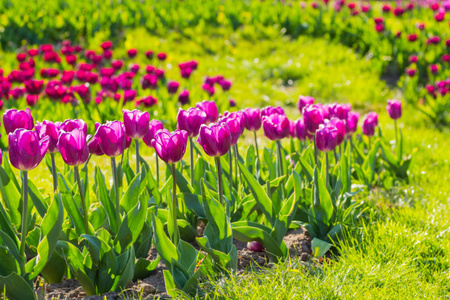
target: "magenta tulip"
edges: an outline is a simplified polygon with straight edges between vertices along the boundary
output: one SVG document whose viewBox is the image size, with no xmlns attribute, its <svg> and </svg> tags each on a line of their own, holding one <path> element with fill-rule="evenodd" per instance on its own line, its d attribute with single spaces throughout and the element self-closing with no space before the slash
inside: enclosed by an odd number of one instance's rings
<svg viewBox="0 0 450 300">
<path fill-rule="evenodd" d="M 262 252 L 264 251 L 264 247 L 263 246 L 260 242 L 254 241 L 250 242 L 248 242 L 247 245 L 248 250 L 252 251 L 253 252 Z"/>
<path fill-rule="evenodd" d="M 26 108 L 23 112 L 15 109 L 10 109 L 6 110 L 3 116 L 3 123 L 7 134 L 14 132 L 16 129 L 21 128 L 31 130 L 34 126 L 34 121 L 29 108 Z"/>
<path fill-rule="evenodd" d="M 143 138 L 144 143 L 149 147 L 152 147 L 151 141 L 153 140 L 155 136 L 158 131 L 164 129 L 163 123 L 161 121 L 157 120 L 151 120 L 149 123 L 147 132 Z"/>
<path fill-rule="evenodd" d="M 87 124 L 81 119 L 68 119 L 59 125 L 59 127 L 61 131 L 70 132 L 74 130 L 74 129 L 78 129 L 82 130 L 86 137 L 87 135 Z"/>
<path fill-rule="evenodd" d="M 261 110 L 261 117 L 268 116 L 274 114 L 280 114 L 284 115 L 285 114 L 283 109 L 281 107 L 277 107 L 267 106 Z"/>
<path fill-rule="evenodd" d="M 346 132 L 346 128 L 345 121 L 335 117 L 334 117 L 330 120 L 330 124 L 331 124 L 336 127 L 337 131 L 337 145 L 340 145 L 343 141 L 345 137 Z"/>
<path fill-rule="evenodd" d="M 9 145 L 9 149 L 10 161 L 13 166 L 18 169 L 24 171 L 28 171 L 33 169 L 37 167 L 42 160 L 44 156 L 48 149 L 50 142 L 50 137 L 47 136 L 40 140 L 37 132 L 25 129 L 16 129 L 13 133 L 9 133 L 8 137 Z"/>
<path fill-rule="evenodd" d="M 243 110 L 244 118 L 244 124 L 246 129 L 252 131 L 256 131 L 260 129 L 262 124 L 261 115 L 260 109 L 256 108 L 247 108 Z"/>
<path fill-rule="evenodd" d="M 326 123 L 325 125 L 321 124 L 319 128 L 316 132 L 316 136 L 315 136 L 317 148 L 321 151 L 326 152 L 333 151 L 337 145 L 338 133 L 338 131 L 335 126 L 330 123 Z"/>
<path fill-rule="evenodd" d="M 39 138 L 42 139 L 47 136 L 50 138 L 50 141 L 48 149 L 48 153 L 54 153 L 58 151 L 57 146 L 59 136 L 60 132 L 58 124 L 56 124 L 50 121 L 46 120 L 45 119 L 42 123 L 36 122 L 35 129 L 38 134 Z"/>
<path fill-rule="evenodd" d="M 242 134 L 245 128 L 243 112 L 234 112 L 232 113 L 226 113 L 225 116 L 221 117 L 218 121 L 220 123 L 225 123 L 228 127 L 230 131 L 232 139 L 231 140 L 231 145 L 236 145 L 237 142 L 239 138 Z"/>
<path fill-rule="evenodd" d="M 64 161 L 67 165 L 74 166 L 78 166 L 84 164 L 87 160 L 89 156 L 89 152 L 86 140 L 86 137 L 83 131 L 79 129 L 75 129 L 70 132 L 62 132 L 59 137 L 57 145 L 59 151 Z"/>
<path fill-rule="evenodd" d="M 346 132 L 347 136 L 349 136 L 356 132 L 358 123 L 360 116 L 360 114 L 359 113 L 350 111 L 348 114 L 347 120 L 346 123 Z"/>
<path fill-rule="evenodd" d="M 100 140 L 98 137 L 94 136 L 88 136 L 87 140 L 88 140 L 87 144 L 89 152 L 89 153 L 97 156 L 101 156 L 105 154 L 104 153 L 100 146 Z"/>
<path fill-rule="evenodd" d="M 351 105 L 349 104 L 341 104 L 336 103 L 329 105 L 329 115 L 332 119 L 334 117 L 341 119 L 342 120 L 346 120 L 351 109 Z"/>
<path fill-rule="evenodd" d="M 375 132 L 375 128 L 378 124 L 378 117 L 377 113 L 373 112 L 369 112 L 365 117 L 362 128 L 363 129 L 363 133 L 367 136 L 373 136 Z"/>
<path fill-rule="evenodd" d="M 209 123 L 217 121 L 218 117 L 218 109 L 216 103 L 213 101 L 206 101 L 206 100 L 196 104 L 196 106 L 197 108 L 202 110 L 206 113 L 207 117 L 205 121 L 207 123 Z"/>
<path fill-rule="evenodd" d="M 200 129 L 199 134 L 197 141 L 202 147 L 206 154 L 213 157 L 217 157 L 222 156 L 228 152 L 231 146 L 232 137 L 229 129 L 227 125 L 223 123 L 217 124 L 212 124 L 208 126 L 202 125 Z"/>
<path fill-rule="evenodd" d="M 184 90 L 181 92 L 180 93 L 178 97 L 178 102 L 182 105 L 188 104 L 189 102 L 189 94 L 190 94 L 188 90 Z"/>
<path fill-rule="evenodd" d="M 125 130 L 127 136 L 133 139 L 139 139 L 143 138 L 148 131 L 148 126 L 150 118 L 149 112 L 143 112 L 139 110 L 135 110 L 131 111 L 123 109 L 123 114 Z"/>
<path fill-rule="evenodd" d="M 279 140 L 285 138 L 289 135 L 289 131 L 290 123 L 287 117 L 283 114 L 273 114 L 268 116 L 264 116 L 262 119 L 262 125 L 265 136 L 272 140 Z"/>
<path fill-rule="evenodd" d="M 314 97 L 308 96 L 299 96 L 298 102 L 297 105 L 298 109 L 300 112 L 301 113 L 303 112 L 303 108 L 304 108 L 310 105 L 314 104 L 315 100 Z"/>
<path fill-rule="evenodd" d="M 100 142 L 100 146 L 102 150 L 106 155 L 110 157 L 114 157 L 118 156 L 122 154 L 126 148 L 127 144 L 127 137 L 125 133 L 125 126 L 122 122 L 118 121 L 109 121 L 99 127 L 95 135 L 99 138 Z"/>
<path fill-rule="evenodd" d="M 397 120 L 397 119 L 401 118 L 402 114 L 402 105 L 401 101 L 394 99 L 392 100 L 388 100 L 388 103 L 386 108 L 389 115 L 393 120 Z"/>
<path fill-rule="evenodd" d="M 169 94 L 173 94 L 177 93 L 178 89 L 180 84 L 176 81 L 172 81 L 168 83 L 167 87 Z"/>
<path fill-rule="evenodd" d="M 325 117 L 327 113 L 326 112 L 324 107 L 316 104 L 317 105 L 310 105 L 304 108 L 303 111 L 304 122 L 307 130 L 309 134 L 314 135 L 319 126 L 324 123 Z"/>
<path fill-rule="evenodd" d="M 192 107 L 187 110 L 188 111 L 180 109 L 177 116 L 177 128 L 180 130 L 184 130 L 188 133 L 188 137 L 194 137 L 198 135 L 201 126 L 205 121 L 207 117 L 206 113 L 204 111 L 197 108 L 192 108 Z"/>
<path fill-rule="evenodd" d="M 186 150 L 188 134 L 185 130 L 176 130 L 170 133 L 167 129 L 163 129 L 158 131 L 155 135 L 154 139 L 152 139 L 151 144 L 160 158 L 167 163 L 172 164 L 176 163 L 180 161 L 184 155 Z"/>
</svg>

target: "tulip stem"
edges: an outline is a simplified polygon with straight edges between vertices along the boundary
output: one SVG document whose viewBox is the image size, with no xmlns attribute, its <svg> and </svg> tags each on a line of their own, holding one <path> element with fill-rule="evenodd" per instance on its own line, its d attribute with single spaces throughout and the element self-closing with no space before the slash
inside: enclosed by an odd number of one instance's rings
<svg viewBox="0 0 450 300">
<path fill-rule="evenodd" d="M 315 165 L 318 166 L 317 157 L 317 145 L 315 136 L 313 137 L 314 143 L 314 155 Z"/>
<path fill-rule="evenodd" d="M 336 165 L 338 162 L 338 157 L 337 152 L 335 147 L 333 150 L 334 151 L 335 163 Z M 328 159 L 328 154 L 327 157 Z"/>
<path fill-rule="evenodd" d="M 114 186 L 115 201 L 116 219 L 116 225 L 117 223 L 116 229 L 116 233 L 118 232 L 121 221 L 120 214 L 120 210 L 119 197 L 118 192 L 119 194 L 118 187 L 118 181 L 117 174 L 115 157 L 111 157 L 111 164 L 113 176 Z"/>
<path fill-rule="evenodd" d="M 236 144 L 233 146 L 235 155 L 235 160 L 236 180 L 237 190 L 239 190 L 241 174 L 240 169 L 239 171 L 238 166 L 239 154 L 237 144 Z"/>
<path fill-rule="evenodd" d="M 277 149 L 277 157 L 278 163 L 277 161 L 278 169 L 278 177 L 284 176 L 283 175 L 282 157 L 282 153 L 281 148 L 282 148 L 280 140 L 278 140 L 276 141 Z M 282 198 L 284 201 L 284 181 L 283 179 L 280 183 L 281 187 L 282 194 Z"/>
<path fill-rule="evenodd" d="M 173 242 L 176 247 L 178 246 L 178 236 L 177 215 L 177 204 L 176 183 L 176 169 L 175 164 L 171 164 L 172 166 L 172 179 L 173 183 L 172 204 L 172 211 L 173 231 Z"/>
<path fill-rule="evenodd" d="M 329 163 L 328 152 L 325 152 L 326 164 L 326 188 L 328 188 L 329 182 Z M 335 154 L 336 156 L 336 151 Z"/>
<path fill-rule="evenodd" d="M 86 204 L 85 197 L 81 183 L 80 177 L 79 170 L 78 166 L 74 166 L 74 173 L 75 179 L 77 183 L 80 195 L 82 208 L 82 212 L 84 221 L 85 230 L 86 234 L 90 234 L 89 230 L 88 213 L 88 209 Z"/>
<path fill-rule="evenodd" d="M 157 183 L 157 187 L 159 190 L 159 161 L 157 153 L 155 153 L 156 161 L 156 170 L 157 180 L 156 178 Z"/>
<path fill-rule="evenodd" d="M 218 176 L 219 194 L 219 200 L 222 205 L 223 205 L 223 191 L 222 174 L 222 170 L 221 166 L 220 157 L 215 157 L 215 161 L 218 172 Z"/>
<path fill-rule="evenodd" d="M 27 218 L 28 214 L 28 171 L 24 171 L 22 172 L 23 182 L 23 195 L 22 214 L 21 235 L 20 253 L 23 258 L 25 254 L 26 235 L 27 237 L 28 222 Z"/>
<path fill-rule="evenodd" d="M 229 182 L 231 186 L 231 191 L 234 185 L 232 173 L 233 173 L 233 169 L 232 162 L 233 164 L 232 152 L 231 147 L 228 152 L 229 164 L 230 168 L 229 175 Z"/>
<path fill-rule="evenodd" d="M 135 139 L 136 156 L 136 175 L 140 173 L 140 163 L 139 146 L 139 140 L 137 139 Z"/>
<path fill-rule="evenodd" d="M 395 126 L 395 134 L 396 146 L 398 152 L 398 146 L 399 148 L 398 141 L 398 132 L 397 121 L 396 119 L 394 120 Z"/>
<path fill-rule="evenodd" d="M 259 161 L 259 150 L 258 146 L 257 137 L 256 131 L 253 131 L 254 135 L 255 144 L 256 150 L 256 155 Z"/>
<path fill-rule="evenodd" d="M 54 192 L 56 192 L 57 188 L 57 178 L 56 169 L 55 158 L 55 154 L 53 153 L 50 154 L 51 158 L 52 168 L 52 172 L 53 182 Z"/>
<path fill-rule="evenodd" d="M 192 188 L 194 188 L 194 159 L 193 144 L 192 137 L 189 137 L 190 149 L 190 179 Z"/>
</svg>

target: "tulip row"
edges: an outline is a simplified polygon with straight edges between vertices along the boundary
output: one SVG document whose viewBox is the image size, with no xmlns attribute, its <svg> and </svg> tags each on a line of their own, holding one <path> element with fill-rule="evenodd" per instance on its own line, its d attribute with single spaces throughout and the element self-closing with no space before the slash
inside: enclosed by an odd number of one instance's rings
<svg viewBox="0 0 450 300">
<path fill-rule="evenodd" d="M 0 238 L 3 242 L 2 261 L 19 261 L 18 267 L 1 273 L 0 285 L 10 299 L 29 299 L 33 293 L 29 284 L 40 274 L 49 282 L 58 282 L 67 274 L 77 279 L 89 295 L 122 290 L 129 281 L 149 276 L 161 258 L 168 269 L 164 273 L 168 293 L 173 295 L 177 289 L 189 293 L 195 292 L 199 276 L 215 276 L 215 270 L 235 270 L 237 266 L 237 251 L 232 239 L 249 242 L 252 249 L 264 249 L 275 261 L 285 259 L 289 253 L 282 239 L 289 228 L 304 225 L 324 254 L 356 215 L 353 183 L 359 183 L 371 190 L 377 184 L 389 189 L 398 181 L 408 180 L 407 171 L 411 158 L 402 156 L 402 136 L 396 138 L 396 156 L 382 139 L 376 112 L 367 113 L 362 126 L 363 136 L 352 137 L 357 130 L 359 114 L 351 111 L 351 106 L 345 104 L 317 105 L 312 97 L 300 96 L 298 104 L 302 117 L 295 122 L 288 119 L 281 107 L 251 108 L 220 115 L 215 101 L 204 101 L 187 110 L 180 109 L 177 116 L 177 129 L 171 132 L 165 129 L 161 121 L 151 120 L 148 112 L 123 110 L 123 121 L 112 121 L 96 125 L 96 133 L 90 137 L 86 122 L 79 119 L 53 123 L 49 121 L 35 122 L 29 111 L 7 110 L 2 117 L 9 142 L 9 160 L 5 159 L 1 172 Z M 47 154 L 46 162 L 53 177 L 54 189 L 49 197 L 44 197 L 28 178 L 28 172 L 36 168 Z M 111 157 L 112 184 L 109 190 L 100 167 L 94 168 L 94 186 L 90 186 L 89 160 L 92 155 Z M 139 153 L 140 138 L 157 153 L 156 180 L 151 167 Z M 245 158 L 240 154 L 237 144 L 246 129 L 254 133 L 255 145 L 248 148 Z M 401 101 L 390 100 L 387 107 L 388 114 L 395 120 L 401 117 Z M 262 128 L 266 137 L 275 143 L 259 152 L 256 132 Z M 130 168 L 129 153 L 132 139 L 135 139 L 136 173 Z M 155 262 L 145 259 L 153 242 L 160 256 Z M 161 187 L 158 158 L 167 163 L 167 171 Z M 62 170 L 55 164 L 55 154 L 59 152 L 65 164 Z M 189 145 L 190 152 L 189 172 L 182 160 Z M 206 224 L 203 236 L 198 236 L 196 229 L 199 221 Z M 21 172 L 22 182 L 21 187 L 9 163 Z M 203 252 L 199 252 L 187 242 L 195 240 Z M 283 148 L 282 141 L 290 138 L 290 149 Z M 215 166 L 209 163 L 209 157 L 214 157 Z M 328 152 L 335 152 L 330 159 Z"/>
</svg>

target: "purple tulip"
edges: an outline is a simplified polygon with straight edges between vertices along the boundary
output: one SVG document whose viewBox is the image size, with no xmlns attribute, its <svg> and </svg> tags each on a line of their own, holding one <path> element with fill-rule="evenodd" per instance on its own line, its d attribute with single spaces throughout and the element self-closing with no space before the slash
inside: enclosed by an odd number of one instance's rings
<svg viewBox="0 0 450 300">
<path fill-rule="evenodd" d="M 219 81 L 221 82 L 219 83 L 222 88 L 223 91 L 227 91 L 231 88 L 232 82 L 227 80 L 221 80 L 223 81 Z"/>
<path fill-rule="evenodd" d="M 321 124 L 316 132 L 315 138 L 317 147 L 320 151 L 327 152 L 334 150 L 337 145 L 338 133 L 338 131 L 335 126 L 330 123 L 326 123 L 325 125 Z"/>
<path fill-rule="evenodd" d="M 193 137 L 198 135 L 201 126 L 205 121 L 207 117 L 206 113 L 202 110 L 195 108 L 190 107 L 187 111 L 180 109 L 177 116 L 177 129 L 181 130 L 185 130 L 188 134 L 189 137 Z"/>
<path fill-rule="evenodd" d="M 263 252 L 264 250 L 264 248 L 262 244 L 256 241 L 251 241 L 253 242 L 248 242 L 247 245 L 248 250 L 252 251 L 253 252 Z"/>
<path fill-rule="evenodd" d="M 218 121 L 220 123 L 225 123 L 228 127 L 230 131 L 232 139 L 231 140 L 231 145 L 236 145 L 237 142 L 239 138 L 242 134 L 245 128 L 244 119 L 244 117 L 242 112 L 234 112 L 230 113 L 225 113 L 225 116 L 220 118 Z"/>
<path fill-rule="evenodd" d="M 149 123 L 147 132 L 143 138 L 144 143 L 149 147 L 152 147 L 151 141 L 153 140 L 155 136 L 158 131 L 163 129 L 164 127 L 162 122 L 158 120 L 151 120 Z"/>
<path fill-rule="evenodd" d="M 304 96 L 300 95 L 298 101 L 297 106 L 301 114 L 304 108 L 310 105 L 314 104 L 315 100 L 314 97 L 308 96 Z"/>
<path fill-rule="evenodd" d="M 315 104 L 317 105 L 310 105 L 304 108 L 303 111 L 304 122 L 307 130 L 309 134 L 314 135 L 321 124 L 323 124 L 325 119 L 326 113 L 326 112 L 323 106 L 319 105 Z"/>
<path fill-rule="evenodd" d="M 261 115 L 260 109 L 256 108 L 247 108 L 243 110 L 244 118 L 245 122 L 244 123 L 246 129 L 252 131 L 256 131 L 260 129 L 262 124 Z"/>
<path fill-rule="evenodd" d="M 100 140 L 98 137 L 89 135 L 87 138 L 88 141 L 87 144 L 89 152 L 89 153 L 97 156 L 101 156 L 105 154 L 104 153 L 100 145 Z"/>
<path fill-rule="evenodd" d="M 50 137 L 47 136 L 40 140 L 37 132 L 25 129 L 16 129 L 13 133 L 9 133 L 8 137 L 9 145 L 9 151 L 10 161 L 13 166 L 18 169 L 24 171 L 28 171 L 33 169 L 37 167 L 42 160 L 44 156 L 48 149 L 50 141 Z"/>
<path fill-rule="evenodd" d="M 3 121 L 6 133 L 8 134 L 14 132 L 16 129 L 21 128 L 31 130 L 34 126 L 34 121 L 29 108 L 26 108 L 25 111 L 22 111 L 14 109 L 10 109 L 6 110 L 3 116 Z"/>
<path fill-rule="evenodd" d="M 206 101 L 206 100 L 196 104 L 196 106 L 197 108 L 202 110 L 206 113 L 207 117 L 205 121 L 207 123 L 209 123 L 217 121 L 218 117 L 218 109 L 216 103 L 213 101 Z"/>
<path fill-rule="evenodd" d="M 375 132 L 375 128 L 378 124 L 378 117 L 377 113 L 373 112 L 369 112 L 365 117 L 362 128 L 363 129 L 363 133 L 367 136 L 373 136 Z"/>
<path fill-rule="evenodd" d="M 307 136 L 309 139 L 310 137 L 310 136 L 307 131 L 304 122 L 303 118 L 301 118 L 297 120 L 295 124 L 296 128 L 295 130 L 296 136 L 299 140 L 304 141 L 306 141 Z"/>
<path fill-rule="evenodd" d="M 101 150 L 108 156 L 111 157 L 115 157 L 121 155 L 127 147 L 127 137 L 125 133 L 125 126 L 122 122 L 118 121 L 109 121 L 99 126 L 95 135 L 99 138 Z"/>
<path fill-rule="evenodd" d="M 291 120 L 289 122 L 289 136 L 293 138 L 297 137 L 296 136 L 296 122 Z"/>
<path fill-rule="evenodd" d="M 70 132 L 62 132 L 59 137 L 57 147 L 64 161 L 67 165 L 74 166 L 78 166 L 84 164 L 87 160 L 89 156 L 89 152 L 88 147 L 86 141 L 86 137 L 83 131 L 79 129 L 75 129 Z"/>
<path fill-rule="evenodd" d="M 190 94 L 188 90 L 184 90 L 181 92 L 180 93 L 178 97 L 178 102 L 182 105 L 188 104 L 189 102 L 189 94 Z"/>
<path fill-rule="evenodd" d="M 360 116 L 360 114 L 359 113 L 350 111 L 348 114 L 347 120 L 346 123 L 346 132 L 347 136 L 349 136 L 356 132 L 358 123 Z"/>
<path fill-rule="evenodd" d="M 48 149 L 48 153 L 53 153 L 58 152 L 57 145 L 60 132 L 58 124 L 56 124 L 50 121 L 44 120 L 42 123 L 36 122 L 35 129 L 38 134 L 39 138 L 42 139 L 47 136 L 50 138 L 50 141 Z"/>
<path fill-rule="evenodd" d="M 345 137 L 346 132 L 346 128 L 345 121 L 335 117 L 333 117 L 330 121 L 331 124 L 336 127 L 338 133 L 337 136 L 337 145 L 340 145 L 343 141 Z"/>
<path fill-rule="evenodd" d="M 86 137 L 87 135 L 87 124 L 81 119 L 68 119 L 59 125 L 59 129 L 62 131 L 69 132 L 73 131 L 74 129 L 78 129 L 82 130 Z"/>
<path fill-rule="evenodd" d="M 268 116 L 274 114 L 280 114 L 284 115 L 285 114 L 283 109 L 281 107 L 277 107 L 267 106 L 261 110 L 261 117 Z"/>
<path fill-rule="evenodd" d="M 217 124 L 212 124 L 208 126 L 204 125 L 201 126 L 199 134 L 197 141 L 202 147 L 207 155 L 214 157 L 222 156 L 228 152 L 231 146 L 231 141 L 232 139 L 230 131 L 227 125 L 223 123 Z"/>
<path fill-rule="evenodd" d="M 152 139 L 151 144 L 160 158 L 167 163 L 172 164 L 176 163 L 181 160 L 184 155 L 186 150 L 188 134 L 185 130 L 176 130 L 170 133 L 167 129 L 163 129 L 158 131 L 155 135 L 154 139 Z"/>
<path fill-rule="evenodd" d="M 399 119 L 402 115 L 402 105 L 401 101 L 394 99 L 392 100 L 388 100 L 388 103 L 386 108 L 388 113 L 391 118 L 395 120 Z"/>
<path fill-rule="evenodd" d="M 136 109 L 132 111 L 126 110 L 124 108 L 123 112 L 124 124 L 126 133 L 130 138 L 135 139 L 139 139 L 143 138 L 148 131 L 148 126 L 150 117 L 149 112 L 143 112 Z"/>
<path fill-rule="evenodd" d="M 24 83 L 27 93 L 33 95 L 37 95 L 41 93 L 42 92 L 44 85 L 43 87 L 44 81 L 42 80 L 26 80 Z"/>
<path fill-rule="evenodd" d="M 268 116 L 264 116 L 262 119 L 262 125 L 265 136 L 272 140 L 279 140 L 285 138 L 289 135 L 289 131 L 290 123 L 287 117 L 283 114 L 273 114 Z"/>
<path fill-rule="evenodd" d="M 172 81 L 168 83 L 167 87 L 169 94 L 173 94 L 177 93 L 178 89 L 180 84 L 176 81 Z"/>
<path fill-rule="evenodd" d="M 351 111 L 351 105 L 349 104 L 341 104 L 335 103 L 330 105 L 329 106 L 329 114 L 331 118 L 335 117 L 340 119 L 343 120 L 347 120 L 348 113 Z"/>
</svg>

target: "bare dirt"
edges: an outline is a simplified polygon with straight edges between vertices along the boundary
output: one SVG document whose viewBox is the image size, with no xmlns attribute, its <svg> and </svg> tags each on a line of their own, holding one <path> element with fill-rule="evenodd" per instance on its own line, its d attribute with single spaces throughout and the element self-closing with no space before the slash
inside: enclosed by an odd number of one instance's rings
<svg viewBox="0 0 450 300">
<path fill-rule="evenodd" d="M 161 261 L 157 268 L 151 276 L 137 282 L 131 282 L 123 292 L 110 292 L 101 296 L 92 296 L 88 297 L 78 282 L 73 279 L 67 279 L 58 284 L 44 285 L 45 295 L 45 299 L 78 300 L 84 299 L 95 300 L 113 300 L 138 298 L 140 296 L 144 299 L 164 299 L 169 297 L 166 293 L 163 274 L 165 267 Z M 311 238 L 308 233 L 303 227 L 296 230 L 288 232 L 284 239 L 291 258 L 295 258 L 299 257 L 303 261 L 309 261 L 311 254 Z M 246 270 L 257 269 L 264 267 L 268 267 L 271 261 L 268 255 L 264 252 L 252 252 L 247 249 L 247 243 L 242 242 L 235 240 L 234 243 L 238 251 L 238 274 L 242 273 Z M 156 249 L 152 248 L 147 259 L 155 260 L 157 254 Z"/>
</svg>

